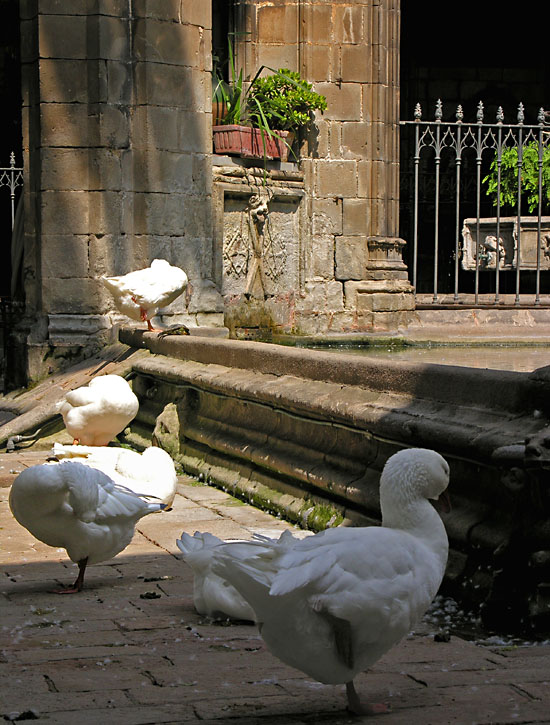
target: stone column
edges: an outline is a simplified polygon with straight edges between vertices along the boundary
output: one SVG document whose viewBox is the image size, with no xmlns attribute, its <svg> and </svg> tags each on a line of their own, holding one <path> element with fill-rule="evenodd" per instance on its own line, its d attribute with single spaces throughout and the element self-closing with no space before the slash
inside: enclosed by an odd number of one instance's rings
<svg viewBox="0 0 550 725">
<path fill-rule="evenodd" d="M 210 123 L 211 15 L 210 2 L 160 3 L 149 0 L 95 0 L 62 4 L 56 0 L 21 0 L 25 189 L 25 318 L 16 337 L 29 354 L 23 364 L 27 377 L 34 378 L 63 363 L 63 358 L 86 355 L 114 339 L 120 316 L 113 314 L 113 302 L 97 278 L 102 274 L 122 274 L 149 264 L 154 257 L 161 257 L 186 269 L 190 279 L 190 298 L 180 298 L 170 310 L 177 320 L 222 325 L 221 299 L 212 282 L 211 145 Z"/>
</svg>

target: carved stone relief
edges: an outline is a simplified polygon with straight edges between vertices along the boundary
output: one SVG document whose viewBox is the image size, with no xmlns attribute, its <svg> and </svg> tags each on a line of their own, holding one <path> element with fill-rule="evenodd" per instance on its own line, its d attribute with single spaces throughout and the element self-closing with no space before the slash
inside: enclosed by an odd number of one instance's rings
<svg viewBox="0 0 550 725">
<path fill-rule="evenodd" d="M 223 237 L 223 272 L 222 295 L 244 295 L 262 300 L 298 286 L 299 256 L 299 246 L 298 217 L 299 199 L 293 197 L 289 200 L 275 196 L 271 190 L 263 189 L 256 194 L 226 194 L 224 204 Z"/>
</svg>

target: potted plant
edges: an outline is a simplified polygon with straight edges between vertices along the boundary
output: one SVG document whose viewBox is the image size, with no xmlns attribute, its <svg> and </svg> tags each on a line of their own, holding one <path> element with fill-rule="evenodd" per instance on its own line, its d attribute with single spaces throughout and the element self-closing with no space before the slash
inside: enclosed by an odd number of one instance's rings
<svg viewBox="0 0 550 725">
<path fill-rule="evenodd" d="M 259 78 L 265 67 L 261 67 L 249 85 L 245 82 L 242 69 L 237 74 L 232 46 L 229 42 L 229 55 L 230 82 L 226 82 L 218 75 L 213 95 L 213 99 L 220 123 L 213 125 L 214 149 L 216 153 L 229 154 L 238 154 L 245 157 L 264 158 L 286 158 L 291 144 L 286 140 L 289 133 L 311 121 L 313 109 L 326 109 L 326 99 L 312 90 L 311 84 L 299 78 L 299 74 L 283 68 L 264 78 Z"/>
<path fill-rule="evenodd" d="M 300 77 L 299 73 L 285 68 L 281 68 L 272 74 L 264 77 L 256 77 L 250 88 L 250 100 L 253 117 L 257 113 L 256 108 L 261 109 L 262 115 L 261 121 L 267 124 L 270 129 L 284 138 L 286 147 L 290 148 L 295 134 L 299 129 L 310 124 L 315 110 L 325 111 L 327 106 L 326 98 L 314 91 L 312 85 Z"/>
</svg>

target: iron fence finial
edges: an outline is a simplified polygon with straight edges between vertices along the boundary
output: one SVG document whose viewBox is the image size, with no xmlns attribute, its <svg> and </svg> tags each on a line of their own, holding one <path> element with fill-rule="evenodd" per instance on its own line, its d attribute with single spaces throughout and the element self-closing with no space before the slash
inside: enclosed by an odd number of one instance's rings
<svg viewBox="0 0 550 725">
<path fill-rule="evenodd" d="M 484 118 L 484 109 L 483 102 L 479 101 L 477 108 L 476 118 L 478 123 L 482 123 Z"/>
</svg>

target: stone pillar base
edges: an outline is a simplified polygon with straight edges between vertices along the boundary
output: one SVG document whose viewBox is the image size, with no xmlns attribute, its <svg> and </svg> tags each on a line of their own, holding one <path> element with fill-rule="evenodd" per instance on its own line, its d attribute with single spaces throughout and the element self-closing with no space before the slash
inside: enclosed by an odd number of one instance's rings
<svg viewBox="0 0 550 725">
<path fill-rule="evenodd" d="M 368 258 L 366 265 L 366 279 L 375 280 L 408 280 L 408 275 L 407 268 L 402 258 L 402 250 L 406 243 L 403 239 L 393 237 L 371 236 L 367 238 Z"/>
</svg>

